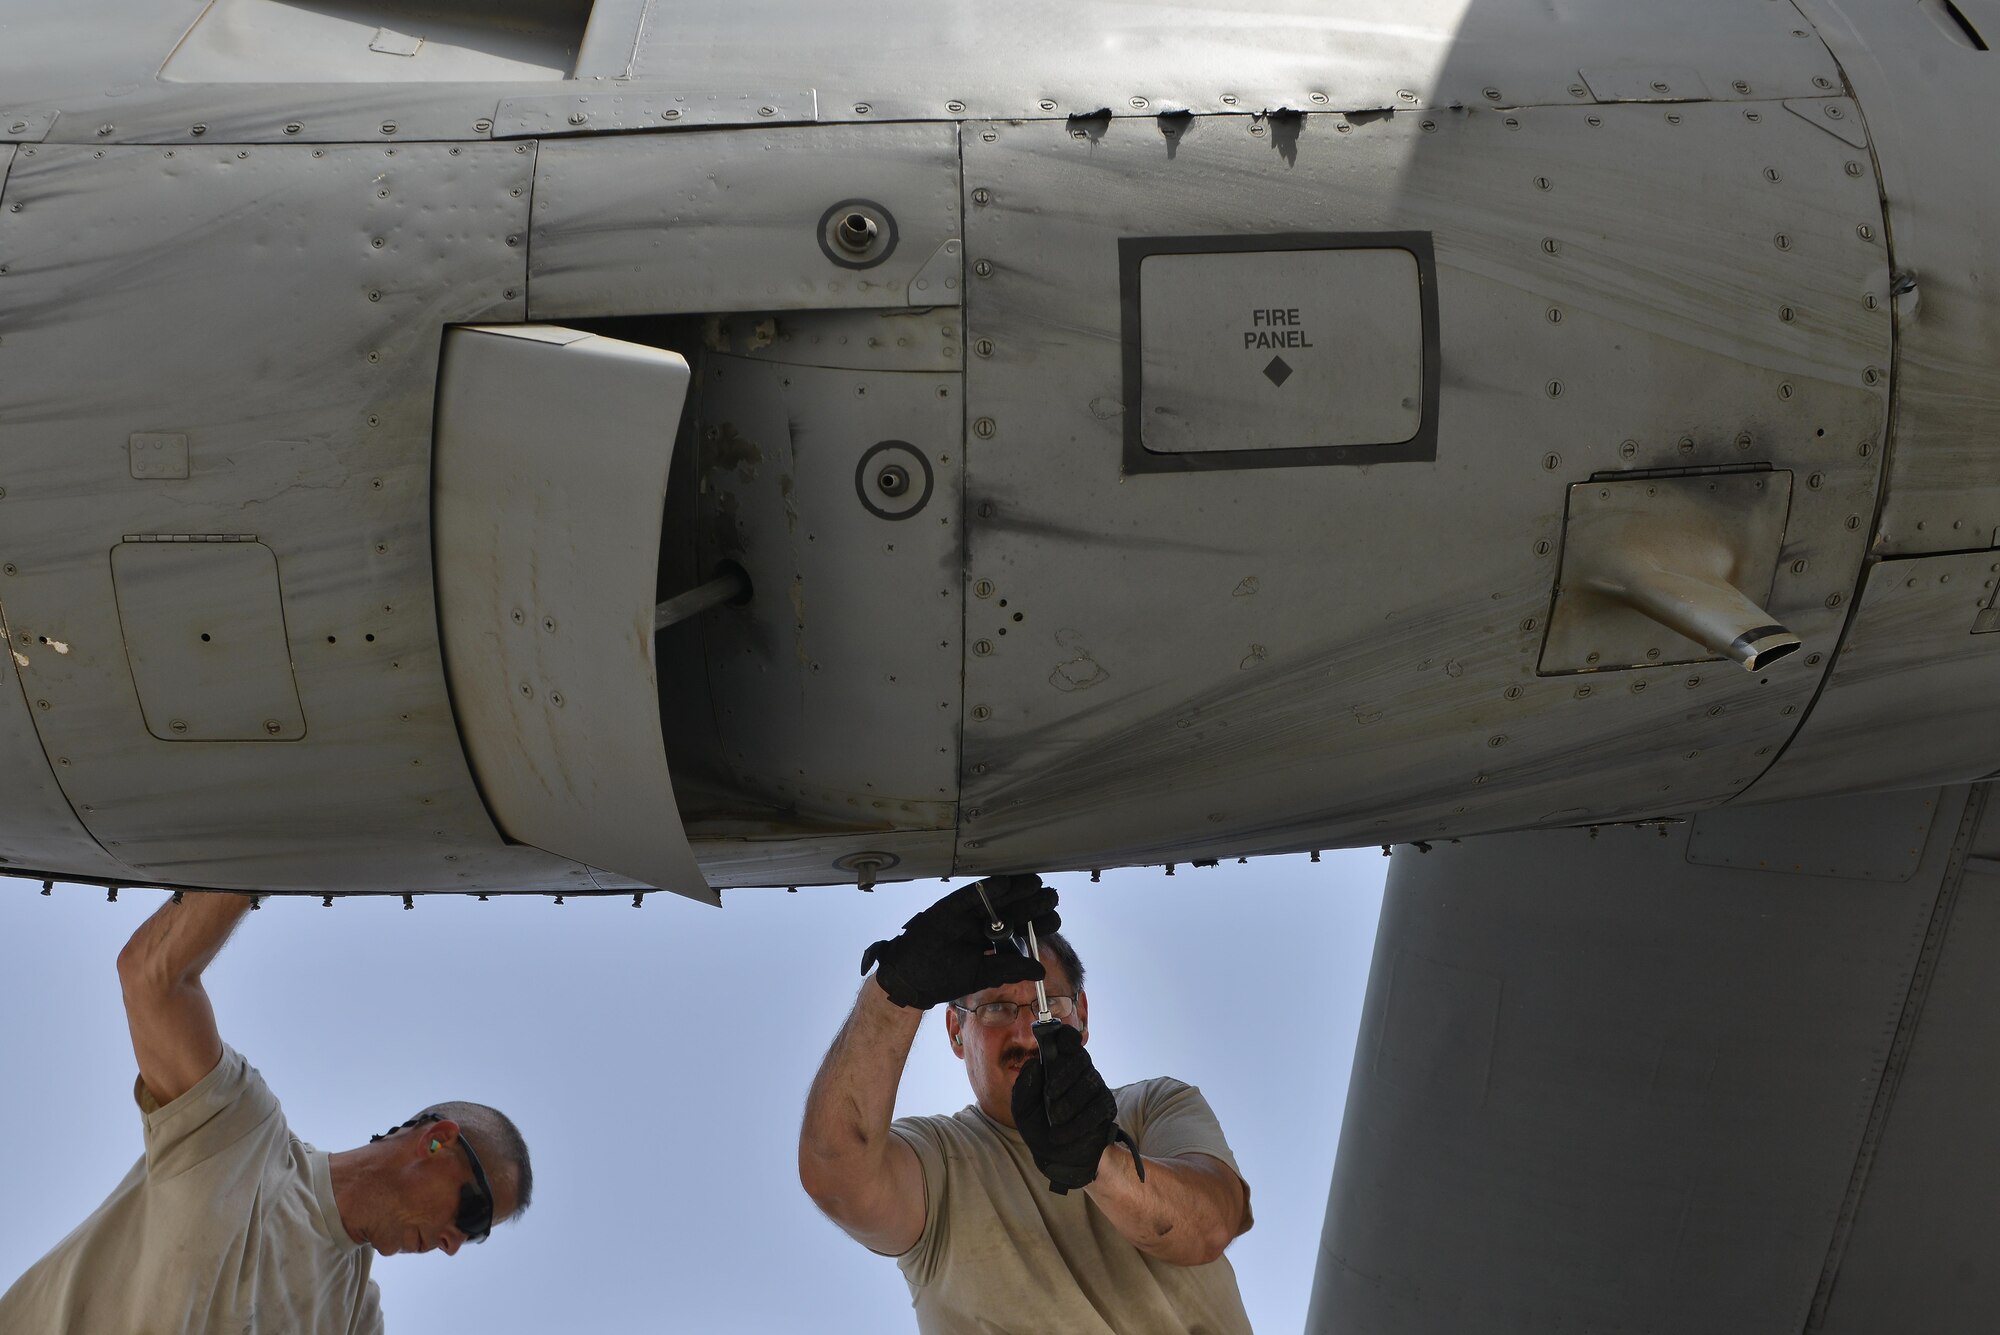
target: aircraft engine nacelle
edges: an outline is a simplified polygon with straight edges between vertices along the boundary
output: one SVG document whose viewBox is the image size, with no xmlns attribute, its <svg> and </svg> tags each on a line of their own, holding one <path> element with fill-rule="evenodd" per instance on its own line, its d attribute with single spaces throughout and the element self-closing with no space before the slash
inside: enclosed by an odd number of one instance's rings
<svg viewBox="0 0 2000 1335">
<path fill-rule="evenodd" d="M 2000 177 L 1939 141 L 1928 110 L 1985 89 L 1968 11 L 1911 10 L 1866 38 L 1822 6 L 1439 5 L 1220 11 L 1200 23 L 1022 7 L 966 18 L 942 49 L 891 39 L 936 21 L 914 8 L 831 22 L 775 3 L 654 13 L 610 0 L 504 21 L 446 4 L 424 34 L 392 16 L 237 0 L 169 5 L 86 54 L 47 28 L 0 59 L 0 436 L 0 870 L 107 881 L 310 891 L 675 891 L 1185 860 L 1656 818 L 1731 802 L 1963 780 L 1993 772 L 2000 621 L 2000 307 L 1981 286 Z"/>
</svg>

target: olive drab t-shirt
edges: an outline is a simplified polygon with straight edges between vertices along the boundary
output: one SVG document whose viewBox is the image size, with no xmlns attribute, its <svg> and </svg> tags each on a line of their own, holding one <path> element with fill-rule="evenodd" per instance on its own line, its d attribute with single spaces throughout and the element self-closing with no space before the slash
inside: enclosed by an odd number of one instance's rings
<svg viewBox="0 0 2000 1335">
<path fill-rule="evenodd" d="M 917 1152 L 925 1180 L 926 1220 L 918 1242 L 897 1259 L 910 1289 L 921 1335 L 1246 1335 L 1251 1330 L 1228 1259 L 1184 1267 L 1148 1257 L 1122 1236 L 1083 1191 L 1053 1194 L 1019 1134 L 970 1106 L 953 1115 L 898 1119 L 891 1130 Z M 1117 1088 L 1118 1121 L 1149 1159 L 1198 1152 L 1238 1169 L 1215 1117 L 1197 1088 L 1167 1077 Z"/>
<path fill-rule="evenodd" d="M 0 1332 L 15 1335 L 260 1335 L 382 1335 L 378 1288 L 369 1277 L 372 1252 L 349 1239 L 334 1203 L 328 1157 L 292 1136 L 278 1102 L 254 1068 L 227 1046 L 216 1068 L 179 1098 L 161 1107 L 139 1081 L 134 1092 L 144 1116 L 145 1154 L 98 1209 L 0 1296 Z"/>
</svg>

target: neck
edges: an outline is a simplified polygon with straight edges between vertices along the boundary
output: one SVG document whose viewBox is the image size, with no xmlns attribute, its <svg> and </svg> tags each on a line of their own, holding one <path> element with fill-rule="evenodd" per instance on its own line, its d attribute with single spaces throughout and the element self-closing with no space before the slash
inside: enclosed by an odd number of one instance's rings
<svg viewBox="0 0 2000 1335">
<path fill-rule="evenodd" d="M 328 1158 L 330 1179 L 339 1225 L 355 1245 L 369 1245 L 371 1240 L 357 1223 L 364 1215 L 364 1203 L 368 1194 L 370 1155 L 364 1147 L 329 1154 Z"/>
</svg>

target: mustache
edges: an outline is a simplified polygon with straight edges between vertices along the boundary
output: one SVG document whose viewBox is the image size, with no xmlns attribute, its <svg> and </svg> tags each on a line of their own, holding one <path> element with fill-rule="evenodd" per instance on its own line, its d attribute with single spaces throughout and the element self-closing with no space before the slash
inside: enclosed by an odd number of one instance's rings
<svg viewBox="0 0 2000 1335">
<path fill-rule="evenodd" d="M 1002 1052 L 1000 1059 L 1002 1065 L 1008 1065 L 1014 1063 L 1017 1059 L 1022 1062 L 1039 1057 L 1039 1049 L 1031 1047 L 1021 1047 L 1011 1046 Z"/>
</svg>

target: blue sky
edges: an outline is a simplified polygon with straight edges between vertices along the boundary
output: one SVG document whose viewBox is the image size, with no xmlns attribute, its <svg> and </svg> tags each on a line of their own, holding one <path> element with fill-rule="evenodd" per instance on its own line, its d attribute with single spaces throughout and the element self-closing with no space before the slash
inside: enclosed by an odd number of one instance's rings
<svg viewBox="0 0 2000 1335">
<path fill-rule="evenodd" d="M 821 1217 L 796 1184 L 795 1141 L 806 1086 L 857 989 L 860 951 L 949 888 L 931 880 L 862 894 L 852 888 L 728 891 L 720 911 L 659 894 L 634 911 L 628 899 L 418 899 L 407 913 L 396 899 L 274 900 L 248 919 L 208 974 L 221 1028 L 278 1092 L 297 1134 L 325 1149 L 347 1148 L 437 1099 L 470 1098 L 502 1107 L 521 1124 L 536 1160 L 537 1200 L 525 1218 L 458 1256 L 393 1257 L 375 1265 L 390 1330 L 798 1332 L 839 1335 L 915 1329 L 895 1263 L 869 1255 Z M 1258 1331 L 1302 1328 L 1387 862 L 1373 849 L 1197 868 L 1054 876 L 1067 928 L 1089 971 L 1093 1056 L 1112 1084 L 1168 1073 L 1202 1086 L 1251 1184 L 1258 1225 L 1229 1251 Z M 140 1132 L 114 964 L 117 949 L 163 896 L 60 885 L 45 899 L 32 883 L 0 880 L 0 1201 L 0 1289 L 87 1215 L 139 1156 Z M 952 1112 L 970 1099 L 935 1012 L 926 1019 L 900 1091 L 898 1113 Z"/>
</svg>

